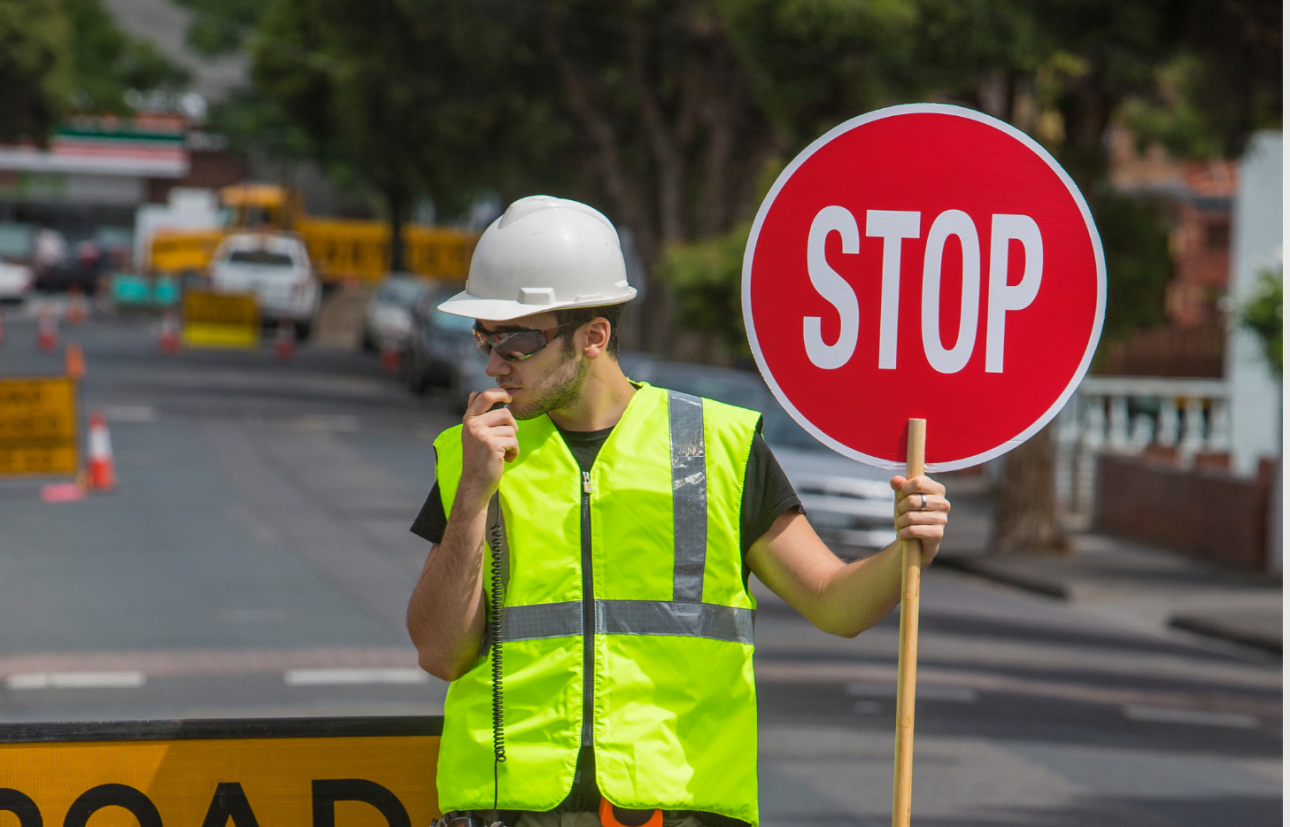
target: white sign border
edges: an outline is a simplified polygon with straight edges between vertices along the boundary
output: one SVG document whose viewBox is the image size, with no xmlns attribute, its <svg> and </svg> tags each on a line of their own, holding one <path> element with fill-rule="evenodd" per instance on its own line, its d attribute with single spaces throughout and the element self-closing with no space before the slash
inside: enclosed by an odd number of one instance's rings
<svg viewBox="0 0 1290 827">
<path fill-rule="evenodd" d="M 993 127 L 1018 140 L 1046 162 L 1068 189 L 1084 218 L 1094 252 L 1097 272 L 1098 290 L 1094 326 L 1081 363 L 1066 388 L 1049 409 L 1025 430 L 992 449 L 964 459 L 926 464 L 926 472 L 935 473 L 962 469 L 989 461 L 1019 446 L 1050 422 L 1062 409 L 1076 390 L 1089 368 L 1103 328 L 1106 298 L 1106 265 L 1101 240 L 1084 197 L 1070 177 L 1049 152 L 1029 136 L 1007 123 L 980 112 L 955 105 L 919 103 L 890 106 L 853 118 L 833 128 L 806 147 L 779 175 L 758 210 L 745 249 L 742 272 L 742 298 L 745 327 L 752 352 L 762 376 L 775 397 L 795 421 L 822 443 L 843 456 L 877 467 L 895 470 L 904 469 L 901 463 L 870 456 L 844 445 L 821 431 L 793 405 L 781 389 L 768 368 L 758 341 L 751 310 L 751 282 L 753 255 L 763 222 L 780 191 L 796 170 L 821 148 L 839 136 L 867 123 L 894 116 L 921 113 L 939 114 L 966 118 Z"/>
</svg>

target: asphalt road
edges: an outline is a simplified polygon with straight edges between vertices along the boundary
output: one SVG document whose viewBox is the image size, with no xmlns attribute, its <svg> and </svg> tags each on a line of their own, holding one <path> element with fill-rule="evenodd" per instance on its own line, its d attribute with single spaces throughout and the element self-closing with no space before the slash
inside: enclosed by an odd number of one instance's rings
<svg viewBox="0 0 1290 827">
<path fill-rule="evenodd" d="M 446 686 L 420 672 L 402 624 L 406 600 L 429 546 L 407 531 L 433 480 L 433 437 L 455 420 L 442 400 L 409 398 L 368 354 L 309 349 L 282 365 L 270 351 L 159 353 L 152 319 L 94 320 L 61 332 L 83 344 L 87 365 L 82 407 L 107 414 L 120 483 L 116 492 L 65 503 L 41 502 L 41 480 L 0 480 L 0 721 L 107 720 L 172 717 L 437 714 Z M 923 579 L 913 823 L 935 827 L 991 825 L 1189 827 L 1281 824 L 1281 663 L 1259 652 L 1129 628 L 1120 621 L 932 567 Z M 896 636 L 895 615 L 851 642 L 823 635 L 762 588 L 757 627 L 762 811 L 765 825 L 886 825 L 890 819 Z M 35 353 L 35 325 L 6 308 L 0 374 L 57 373 L 62 356 Z"/>
</svg>

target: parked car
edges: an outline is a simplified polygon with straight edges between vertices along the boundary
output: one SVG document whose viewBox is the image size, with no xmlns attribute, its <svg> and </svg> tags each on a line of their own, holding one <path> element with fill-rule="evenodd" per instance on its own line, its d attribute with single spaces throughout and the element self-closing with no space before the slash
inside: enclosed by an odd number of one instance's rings
<svg viewBox="0 0 1290 827">
<path fill-rule="evenodd" d="M 14 303 L 21 302 L 32 288 L 34 283 L 34 276 L 31 268 L 25 265 L 12 263 L 0 259 L 0 302 L 7 303 Z"/>
<path fill-rule="evenodd" d="M 404 350 L 412 331 L 412 312 L 417 303 L 430 288 L 430 282 L 423 278 L 406 274 L 395 273 L 389 275 L 372 294 L 366 306 L 362 336 L 363 350 L 376 350 L 389 341 L 399 350 Z"/>
<path fill-rule="evenodd" d="M 797 492 L 809 521 L 824 541 L 841 556 L 852 557 L 884 548 L 896 539 L 893 523 L 894 495 L 889 484 L 892 473 L 843 457 L 825 446 L 803 428 L 781 407 L 758 374 L 726 368 L 656 360 L 641 354 L 624 354 L 620 360 L 625 372 L 635 380 L 763 412 L 763 436 Z"/>
<path fill-rule="evenodd" d="M 411 329 L 401 361 L 405 383 L 410 391 L 420 394 L 435 386 L 449 393 L 456 409 L 463 413 L 470 393 L 496 387 L 496 382 L 485 374 L 487 359 L 477 348 L 472 333 L 473 319 L 437 311 L 438 306 L 461 290 L 459 284 L 426 280 L 425 291 L 411 312 Z"/>
<path fill-rule="evenodd" d="M 308 337 L 320 304 L 321 288 L 310 262 L 304 243 L 296 236 L 280 233 L 245 233 L 228 236 L 217 248 L 210 267 L 210 285 L 215 292 L 234 293 L 255 293 L 262 318 L 266 323 L 275 323 L 284 319 L 294 322 L 300 339 Z"/>
</svg>

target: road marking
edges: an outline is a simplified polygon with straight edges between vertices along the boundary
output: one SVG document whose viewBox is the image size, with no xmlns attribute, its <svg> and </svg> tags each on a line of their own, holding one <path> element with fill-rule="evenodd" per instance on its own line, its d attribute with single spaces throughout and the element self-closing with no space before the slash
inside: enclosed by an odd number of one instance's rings
<svg viewBox="0 0 1290 827">
<path fill-rule="evenodd" d="M 916 690 L 917 700 L 940 701 L 962 703 L 975 703 L 979 698 L 978 691 L 970 687 L 933 685 L 919 685 Z M 849 696 L 858 697 L 888 699 L 894 700 L 896 696 L 896 685 L 892 683 L 854 681 L 846 684 L 844 690 Z"/>
<path fill-rule="evenodd" d="M 327 431 L 349 433 L 358 432 L 361 428 L 361 422 L 358 417 L 350 415 L 309 414 L 297 420 L 293 424 L 302 429 L 306 430 Z"/>
<path fill-rule="evenodd" d="M 969 687 L 981 692 L 1014 694 L 1120 707 L 1135 706 L 1209 710 L 1256 715 L 1264 719 L 1282 720 L 1282 707 L 1279 695 L 1275 698 L 1228 697 L 1206 693 L 1110 688 L 1056 681 L 1039 680 L 973 670 L 926 666 L 920 666 L 918 673 L 919 692 L 929 686 Z M 822 661 L 781 660 L 763 657 L 756 666 L 757 683 L 830 683 L 845 684 L 850 681 L 895 685 L 896 668 L 888 665 Z"/>
<path fill-rule="evenodd" d="M 11 674 L 6 679 L 6 687 L 12 690 L 111 688 L 138 688 L 143 686 L 147 680 L 144 673 L 136 671 L 115 671 L 111 672 L 40 672 Z"/>
<path fill-rule="evenodd" d="M 1140 721 L 1240 728 L 1259 728 L 1260 721 L 1256 716 L 1234 712 L 1214 712 L 1172 708 L 1132 705 L 1121 708 L 1125 717 L 1131 720 Z"/>
<path fill-rule="evenodd" d="M 104 417 L 110 422 L 141 423 L 152 423 L 158 421 L 158 411 L 153 405 L 108 405 L 103 408 Z"/>
<path fill-rule="evenodd" d="M 213 675 L 268 674 L 280 675 L 289 669 L 356 668 L 413 668 L 417 666 L 417 652 L 410 644 L 404 647 L 220 650 L 222 649 L 154 650 L 119 652 L 47 653 L 0 655 L 0 677 L 32 673 L 107 672 L 137 671 L 151 677 L 189 677 Z"/>
<path fill-rule="evenodd" d="M 418 668 L 304 668 L 289 670 L 283 675 L 288 685 L 301 686 L 332 685 L 390 684 L 420 684 L 429 682 L 429 674 Z"/>
</svg>

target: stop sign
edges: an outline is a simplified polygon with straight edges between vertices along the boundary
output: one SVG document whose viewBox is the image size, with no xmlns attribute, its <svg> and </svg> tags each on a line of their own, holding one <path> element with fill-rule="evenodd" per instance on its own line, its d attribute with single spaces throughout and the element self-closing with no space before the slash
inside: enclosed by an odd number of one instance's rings
<svg viewBox="0 0 1290 827">
<path fill-rule="evenodd" d="M 970 466 L 1000 455 L 1033 435 L 1058 413 L 1087 371 L 1101 331 L 1105 301 L 1105 267 L 1100 240 L 1086 203 L 1068 175 L 1040 145 L 1008 124 L 974 111 L 949 105 L 915 104 L 888 108 L 847 121 L 811 144 L 781 174 L 759 209 L 745 251 L 742 288 L 745 321 L 752 352 L 772 391 L 794 419 L 825 444 L 854 459 L 893 469 L 905 464 L 905 428 L 910 417 L 927 419 L 927 470 L 944 471 Z"/>
</svg>

